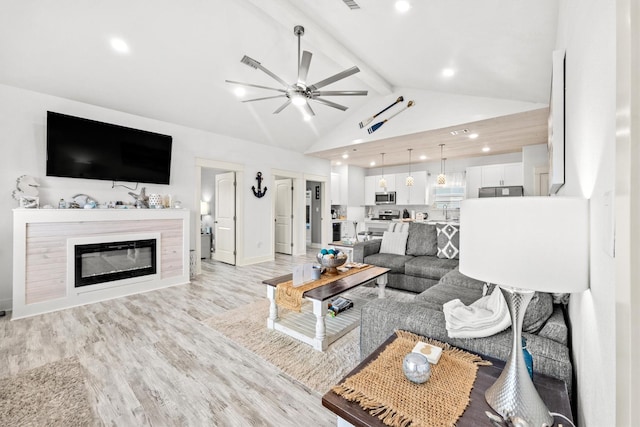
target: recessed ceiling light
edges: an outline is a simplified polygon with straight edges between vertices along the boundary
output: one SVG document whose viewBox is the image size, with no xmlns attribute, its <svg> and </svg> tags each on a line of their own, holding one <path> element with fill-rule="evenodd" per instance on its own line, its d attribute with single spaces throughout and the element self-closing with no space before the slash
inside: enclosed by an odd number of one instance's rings
<svg viewBox="0 0 640 427">
<path fill-rule="evenodd" d="M 395 7 L 398 12 L 404 13 L 408 11 L 411 7 L 411 5 L 408 1 L 404 0 L 400 0 L 395 2 Z"/>
<path fill-rule="evenodd" d="M 376 164 L 376 162 L 375 161 L 371 161 L 370 164 L 370 166 L 375 166 Z"/>
<path fill-rule="evenodd" d="M 119 53 L 126 54 L 130 52 L 130 49 L 128 45 L 123 39 L 117 38 L 111 38 L 110 43 L 111 47 L 117 52 Z"/>
<path fill-rule="evenodd" d="M 469 134 L 468 136 L 470 139 L 474 139 L 478 138 L 479 135 L 476 133 L 471 133 L 473 134 Z"/>
<path fill-rule="evenodd" d="M 484 152 L 488 152 L 490 151 L 490 147 L 485 146 L 485 147 L 482 148 L 483 153 Z"/>
<path fill-rule="evenodd" d="M 343 160 L 344 159 L 348 159 L 349 155 L 345 153 L 345 154 L 342 155 Z"/>
<path fill-rule="evenodd" d="M 238 88 L 235 88 L 234 92 L 237 97 L 243 97 L 246 93 L 246 92 L 245 88 L 241 87 L 236 87 Z"/>
<path fill-rule="evenodd" d="M 446 77 L 450 77 L 454 76 L 456 72 L 455 69 L 451 68 L 444 68 L 442 71 L 442 76 Z"/>
<path fill-rule="evenodd" d="M 426 160 L 427 158 L 427 156 L 426 155 L 422 155 L 418 158 L 421 160 Z"/>
<path fill-rule="evenodd" d="M 336 161 L 336 165 L 338 165 L 338 166 L 342 164 L 342 162 L 338 161 Z"/>
</svg>

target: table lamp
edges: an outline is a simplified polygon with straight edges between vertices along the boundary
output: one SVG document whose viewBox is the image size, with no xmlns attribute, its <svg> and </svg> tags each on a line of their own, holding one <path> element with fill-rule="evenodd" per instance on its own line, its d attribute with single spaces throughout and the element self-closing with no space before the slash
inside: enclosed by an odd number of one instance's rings
<svg viewBox="0 0 640 427">
<path fill-rule="evenodd" d="M 527 306 L 536 291 L 555 293 L 568 293 L 581 292 L 588 289 L 589 265 L 589 235 L 588 200 L 577 198 L 547 197 L 499 197 L 466 200 L 461 203 L 460 232 L 460 272 L 470 277 L 497 285 L 505 297 L 512 322 L 513 339 L 511 353 L 499 378 L 485 393 L 486 403 L 506 420 L 513 422 L 524 420 L 530 427 L 553 426 L 553 417 L 535 389 L 527 371 L 521 347 L 522 323 Z"/>
</svg>

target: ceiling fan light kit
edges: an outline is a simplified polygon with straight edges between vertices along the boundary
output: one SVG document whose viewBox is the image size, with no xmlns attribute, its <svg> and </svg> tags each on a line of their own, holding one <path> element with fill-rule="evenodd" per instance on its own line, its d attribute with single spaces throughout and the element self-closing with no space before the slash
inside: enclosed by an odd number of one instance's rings
<svg viewBox="0 0 640 427">
<path fill-rule="evenodd" d="M 298 39 L 298 67 L 297 82 L 290 84 L 263 66 L 260 62 L 245 55 L 241 60 L 243 64 L 262 71 L 281 84 L 283 88 L 277 88 L 229 80 L 225 80 L 227 83 L 275 91 L 280 93 L 278 95 L 249 99 L 241 102 L 251 102 L 269 99 L 286 98 L 285 103 L 275 110 L 273 114 L 278 114 L 290 104 L 300 107 L 307 116 L 316 116 L 309 103 L 313 101 L 343 111 L 348 110 L 346 106 L 330 101 L 324 97 L 339 96 L 366 96 L 369 91 L 363 90 L 345 91 L 321 91 L 322 88 L 359 72 L 359 68 L 354 66 L 311 85 L 307 85 L 307 77 L 312 56 L 310 51 L 301 51 L 301 37 L 304 33 L 304 27 L 297 25 L 294 29 L 294 33 Z"/>
</svg>

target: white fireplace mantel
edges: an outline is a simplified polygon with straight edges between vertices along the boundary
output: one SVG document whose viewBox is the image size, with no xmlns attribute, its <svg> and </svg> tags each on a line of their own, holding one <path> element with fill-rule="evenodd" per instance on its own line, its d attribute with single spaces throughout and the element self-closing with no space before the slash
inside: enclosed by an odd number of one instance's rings
<svg viewBox="0 0 640 427">
<path fill-rule="evenodd" d="M 189 283 L 189 211 L 185 209 L 14 209 L 13 260 L 13 320 L 29 316 L 175 285 Z M 91 291 L 75 289 L 70 282 L 68 240 L 94 238 L 101 240 L 111 235 L 118 238 L 129 235 L 136 236 L 142 233 L 153 233 L 160 236 L 159 273 L 152 278 L 144 277 L 108 286 L 101 286 Z"/>
</svg>

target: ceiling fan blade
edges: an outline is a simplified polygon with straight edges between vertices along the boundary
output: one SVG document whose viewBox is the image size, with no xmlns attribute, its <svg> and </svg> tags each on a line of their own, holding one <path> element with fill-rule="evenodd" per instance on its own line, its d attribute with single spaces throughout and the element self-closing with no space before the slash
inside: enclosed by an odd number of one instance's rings
<svg viewBox="0 0 640 427">
<path fill-rule="evenodd" d="M 307 77 L 312 56 L 312 53 L 304 50 L 299 68 L 298 77 L 298 83 L 305 84 L 306 86 L 306 81 Z"/>
<path fill-rule="evenodd" d="M 331 107 L 345 111 L 349 108 L 348 107 L 320 98 L 315 97 L 317 98 L 313 98 L 311 99 L 315 101 Z"/>
<path fill-rule="evenodd" d="M 286 97 L 286 95 L 276 95 L 274 96 L 265 97 L 250 99 L 246 100 L 242 100 L 243 103 L 257 101 L 269 99 L 279 98 Z"/>
<path fill-rule="evenodd" d="M 365 90 L 361 90 L 359 91 L 314 91 L 313 90 L 312 95 L 317 96 L 366 96 L 369 92 Z"/>
<path fill-rule="evenodd" d="M 315 116 L 315 112 L 311 109 L 311 107 L 307 101 L 303 106 L 303 110 L 310 116 Z"/>
<path fill-rule="evenodd" d="M 255 69 L 259 69 L 277 81 L 281 83 L 285 87 L 290 86 L 282 79 L 261 65 L 261 63 L 245 55 L 241 60 L 241 62 Z"/>
<path fill-rule="evenodd" d="M 348 69 L 327 78 L 308 87 L 313 91 L 314 91 L 328 85 L 345 78 L 359 72 L 359 67 L 355 66 Z"/>
<path fill-rule="evenodd" d="M 277 114 L 281 112 L 284 109 L 290 104 L 291 104 L 291 100 L 290 99 L 286 99 L 288 100 L 283 104 L 276 110 L 272 113 L 274 114 Z"/>
<path fill-rule="evenodd" d="M 254 87 L 263 89 L 272 90 L 284 93 L 287 92 L 283 89 L 274 88 L 260 85 L 252 84 L 241 82 L 229 80 L 225 80 L 225 82 L 232 84 L 243 85 L 243 86 Z"/>
</svg>

